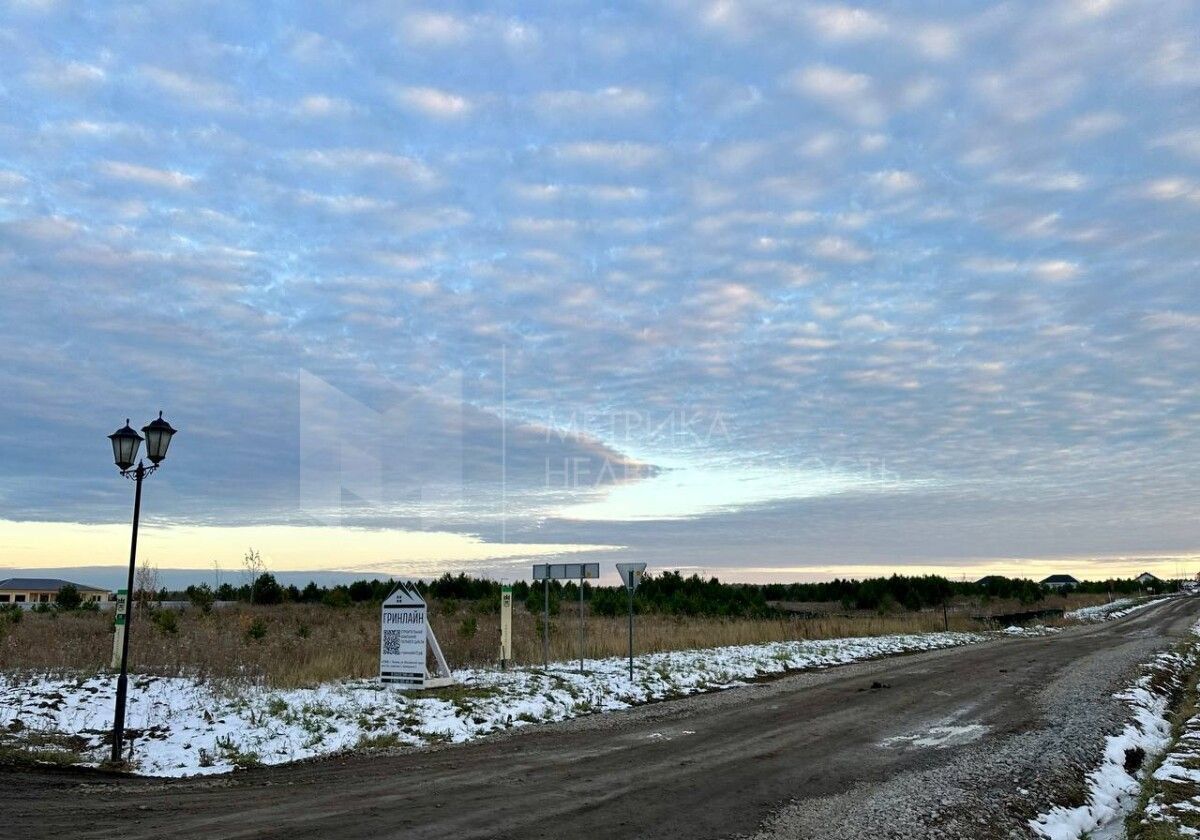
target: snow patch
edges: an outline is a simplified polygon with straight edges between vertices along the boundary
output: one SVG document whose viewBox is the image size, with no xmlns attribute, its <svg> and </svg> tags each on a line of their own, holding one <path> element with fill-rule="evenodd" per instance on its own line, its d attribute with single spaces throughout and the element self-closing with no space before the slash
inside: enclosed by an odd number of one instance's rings
<svg viewBox="0 0 1200 840">
<path fill-rule="evenodd" d="M 1101 763 L 1087 776 L 1088 797 L 1085 804 L 1074 808 L 1058 806 L 1030 821 L 1030 827 L 1038 836 L 1052 840 L 1077 840 L 1085 835 L 1095 838 L 1120 836 L 1121 823 L 1137 803 L 1143 771 L 1139 769 L 1131 773 L 1126 770 L 1126 752 L 1142 749 L 1147 756 L 1162 752 L 1170 742 L 1171 724 L 1167 717 L 1171 693 L 1181 685 L 1182 673 L 1196 660 L 1194 648 L 1185 653 L 1167 652 L 1158 655 L 1130 689 L 1115 696 L 1126 701 L 1132 711 L 1132 719 L 1119 734 L 1108 737 Z M 1192 628 L 1192 635 L 1200 635 L 1200 622 Z"/>
<path fill-rule="evenodd" d="M 555 663 L 548 669 L 485 670 L 466 669 L 455 672 L 459 686 L 428 692 L 404 693 L 370 680 L 339 682 L 301 689 L 283 690 L 185 677 L 133 676 L 127 713 L 127 731 L 136 772 L 147 775 L 182 776 L 222 773 L 253 763 L 274 764 L 327 755 L 356 747 L 411 746 L 441 742 L 462 742 L 504 729 L 613 710 L 660 699 L 732 687 L 762 676 L 800 669 L 826 668 L 880 657 L 973 644 L 997 637 L 979 633 L 933 633 L 845 639 L 783 642 L 650 654 L 637 657 L 634 678 L 629 680 L 626 659 L 587 660 L 582 675 L 572 663 Z M 116 677 L 105 674 L 86 677 L 0 675 L 0 729 L 79 736 L 83 763 L 96 765 L 106 757 Z"/>
</svg>

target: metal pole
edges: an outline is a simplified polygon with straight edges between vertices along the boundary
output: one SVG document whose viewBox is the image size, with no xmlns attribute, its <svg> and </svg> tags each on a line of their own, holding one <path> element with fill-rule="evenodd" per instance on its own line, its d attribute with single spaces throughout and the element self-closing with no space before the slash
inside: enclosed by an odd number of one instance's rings
<svg viewBox="0 0 1200 840">
<path fill-rule="evenodd" d="M 135 472 L 135 497 L 125 610 L 124 633 L 121 654 L 115 706 L 111 760 L 115 764 L 120 763 L 123 741 L 127 691 L 127 668 L 128 652 L 131 630 L 132 605 L 134 597 L 134 578 L 142 485 L 146 473 L 143 465 L 140 461 Z"/>
<path fill-rule="evenodd" d="M 628 592 L 629 620 L 629 676 L 631 683 L 633 679 L 633 634 L 634 630 L 633 607 L 633 589 L 629 587 Z"/>
<path fill-rule="evenodd" d="M 579 584 L 579 616 L 580 638 L 580 661 L 579 666 L 580 674 L 583 674 L 584 670 L 585 637 L 584 614 L 584 604 L 583 579 L 581 576 Z"/>
<path fill-rule="evenodd" d="M 549 579 L 548 576 L 544 581 L 544 616 L 543 639 L 544 669 L 548 669 L 548 634 L 549 612 Z"/>
</svg>

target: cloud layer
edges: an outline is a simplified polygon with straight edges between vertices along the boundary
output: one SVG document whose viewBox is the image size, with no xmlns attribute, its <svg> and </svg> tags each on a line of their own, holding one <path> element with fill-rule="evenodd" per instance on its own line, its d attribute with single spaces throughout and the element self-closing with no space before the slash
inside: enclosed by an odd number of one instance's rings
<svg viewBox="0 0 1200 840">
<path fill-rule="evenodd" d="M 850 5 L 717 0 L 588 11 L 546 2 L 499 14 L 451 3 L 422 9 L 383 3 L 255 17 L 232 5 L 78 11 L 67 4 L 14 4 L 0 20 L 0 380 L 0 518 L 121 522 L 128 490 L 111 474 L 103 437 L 129 415 L 140 424 L 160 408 L 185 431 L 156 483 L 155 514 L 164 521 L 229 524 L 323 521 L 305 505 L 305 441 L 327 418 L 304 399 L 321 382 L 388 425 L 350 436 L 378 480 L 341 512 L 357 523 L 432 527 L 528 541 L 622 545 L 659 563 L 720 554 L 706 565 L 759 567 L 897 560 L 1082 552 L 1199 550 L 1200 318 L 1195 229 L 1200 217 L 1200 120 L 1192 107 L 1200 77 L 1196 8 L 1190 2 L 1031 2 L 950 8 L 934 3 Z M 574 517 L 612 491 L 674 470 L 685 521 Z M 455 506 L 420 504 L 457 467 Z M 336 490 L 359 486 L 354 459 L 340 453 Z"/>
</svg>

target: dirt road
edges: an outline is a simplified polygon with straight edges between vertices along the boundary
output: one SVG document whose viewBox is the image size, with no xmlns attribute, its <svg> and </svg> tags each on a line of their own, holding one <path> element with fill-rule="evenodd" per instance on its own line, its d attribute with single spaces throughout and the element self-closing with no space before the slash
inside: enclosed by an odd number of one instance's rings
<svg viewBox="0 0 1200 840">
<path fill-rule="evenodd" d="M 21 837 L 107 837 L 468 838 L 719 838 L 768 831 L 773 837 L 1021 837 L 1025 820 L 1073 785 L 1099 756 L 1102 734 L 1123 719 L 1124 708 L 1109 696 L 1133 677 L 1136 665 L 1183 636 L 1200 614 L 1200 598 L 1184 598 L 1106 624 L 1069 630 L 1052 637 L 1004 640 L 977 646 L 888 659 L 524 731 L 457 747 L 408 754 L 359 756 L 246 772 L 218 779 L 167 781 L 107 777 L 75 771 L 0 770 L 0 825 L 19 826 Z"/>
</svg>

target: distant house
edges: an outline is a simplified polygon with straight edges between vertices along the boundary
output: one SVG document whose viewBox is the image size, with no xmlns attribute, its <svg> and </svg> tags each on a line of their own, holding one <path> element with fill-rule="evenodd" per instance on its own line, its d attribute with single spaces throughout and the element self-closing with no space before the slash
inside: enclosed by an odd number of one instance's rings
<svg viewBox="0 0 1200 840">
<path fill-rule="evenodd" d="M 998 575 L 989 575 L 976 580 L 975 584 L 982 587 L 988 587 L 1005 581 L 1005 577 Z"/>
<path fill-rule="evenodd" d="M 107 600 L 109 594 L 107 590 L 59 579 L 45 578 L 11 578 L 0 581 L 0 605 L 15 604 L 29 606 L 41 603 L 52 603 L 61 588 L 69 584 L 75 586 L 84 602 L 94 602 L 99 603 Z"/>
<path fill-rule="evenodd" d="M 1080 581 L 1070 575 L 1060 574 L 1055 574 L 1040 581 L 1041 586 L 1057 589 L 1073 588 L 1079 585 Z"/>
<path fill-rule="evenodd" d="M 1162 583 L 1161 579 L 1150 573 L 1144 572 L 1135 579 L 1140 585 L 1144 586 Z"/>
</svg>

